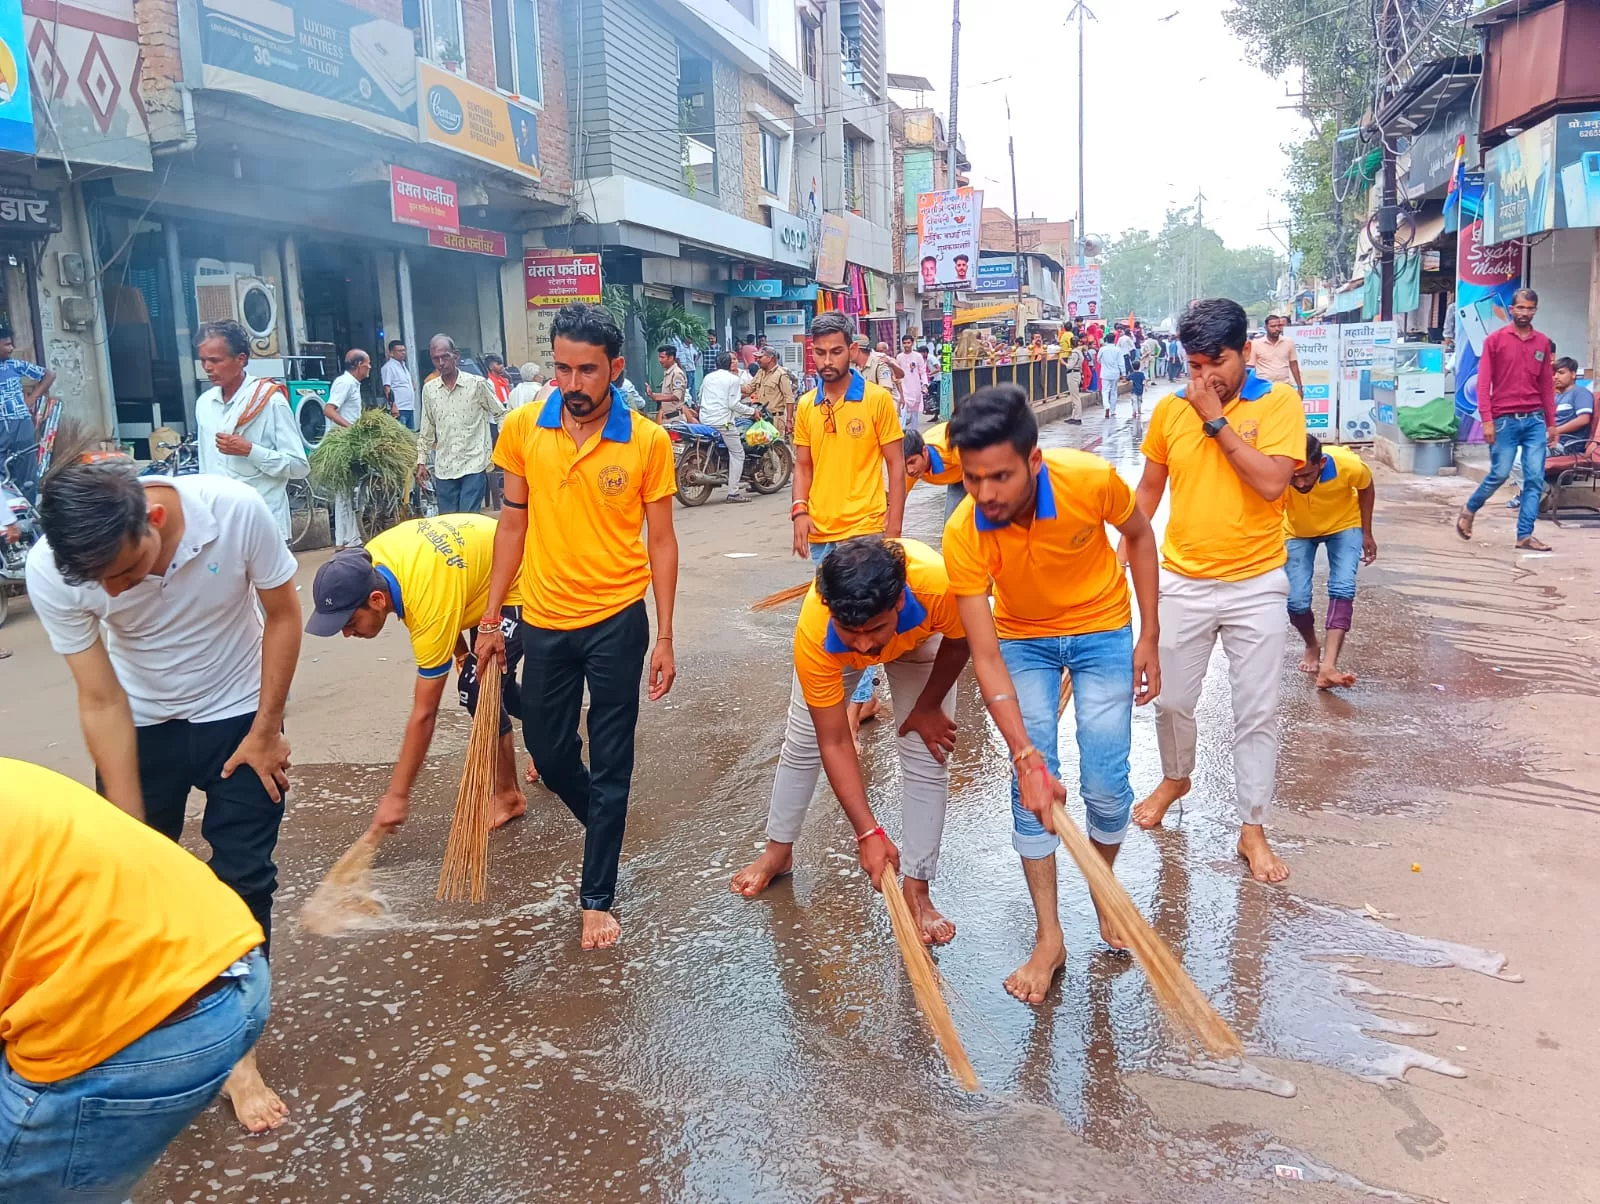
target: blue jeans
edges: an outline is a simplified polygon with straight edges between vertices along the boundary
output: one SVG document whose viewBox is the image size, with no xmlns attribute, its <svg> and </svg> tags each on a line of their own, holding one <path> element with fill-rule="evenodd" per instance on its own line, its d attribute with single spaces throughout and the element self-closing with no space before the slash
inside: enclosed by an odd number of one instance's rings
<svg viewBox="0 0 1600 1204">
<path fill-rule="evenodd" d="M 879 667 L 873 664 L 864 670 L 849 701 L 853 703 L 865 703 L 873 697 Z M 809 546 L 811 561 L 818 565 L 838 544 L 834 543 L 813 543 Z"/>
<path fill-rule="evenodd" d="M 91 1068 L 51 1084 L 37 1084 L 23 1078 L 0 1056 L 0 1204 L 52 1204 L 58 1202 L 120 1204 L 170 1143 L 216 1097 L 233 1065 L 254 1046 L 269 1014 L 270 974 L 265 958 L 257 950 L 245 958 L 251 973 L 203 999 L 189 1017 L 153 1030 Z"/>
<path fill-rule="evenodd" d="M 1314 568 L 1318 546 L 1326 547 L 1329 572 L 1327 589 L 1329 598 L 1355 599 L 1357 575 L 1363 544 L 1361 527 L 1353 527 L 1325 536 L 1305 539 L 1291 538 L 1287 540 L 1287 570 L 1289 581 L 1288 611 L 1296 613 L 1308 613 L 1312 610 Z"/>
<path fill-rule="evenodd" d="M 1132 627 L 1127 624 L 1119 629 L 1068 636 L 1000 640 L 1001 652 L 1011 676 L 1030 742 L 1042 753 L 1052 776 L 1059 775 L 1058 713 L 1063 669 L 1071 672 L 1081 792 L 1085 803 L 1090 838 L 1104 845 L 1119 845 L 1126 834 L 1133 797 L 1130 781 L 1130 753 L 1133 700 Z M 1054 854 L 1060 839 L 1043 828 L 1035 814 L 1021 805 L 1019 787 L 1012 776 L 1013 846 L 1024 859 L 1040 859 Z"/>
<path fill-rule="evenodd" d="M 398 421 L 409 430 L 415 431 L 417 429 L 416 416 L 416 412 L 414 408 L 412 409 L 403 409 L 398 411 Z"/>
<path fill-rule="evenodd" d="M 483 503 L 488 476 L 484 471 L 452 479 L 435 477 L 435 487 L 439 515 L 478 513 Z"/>
<path fill-rule="evenodd" d="M 1534 483 L 1534 487 L 1522 489 L 1516 529 L 1518 542 L 1533 535 L 1541 494 L 1539 483 L 1543 482 L 1547 445 L 1547 428 L 1542 412 L 1524 414 L 1503 415 L 1493 420 L 1495 438 L 1491 450 L 1491 469 L 1465 504 L 1469 512 L 1476 514 L 1508 478 L 1519 451 L 1524 481 Z"/>
</svg>

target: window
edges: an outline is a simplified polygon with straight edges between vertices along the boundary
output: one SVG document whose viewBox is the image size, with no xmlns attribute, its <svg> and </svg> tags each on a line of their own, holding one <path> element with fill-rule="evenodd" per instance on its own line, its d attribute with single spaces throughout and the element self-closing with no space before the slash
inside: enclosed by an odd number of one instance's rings
<svg viewBox="0 0 1600 1204">
<path fill-rule="evenodd" d="M 820 81 L 819 69 L 820 53 L 819 45 L 820 27 L 807 20 L 802 19 L 801 26 L 802 67 L 807 77 L 815 81 Z"/>
<path fill-rule="evenodd" d="M 681 133 L 683 141 L 684 175 L 685 190 L 692 196 L 704 195 L 713 199 L 718 191 L 715 127 L 715 107 L 713 101 L 713 69 L 711 61 L 680 45 L 678 91 Z"/>
<path fill-rule="evenodd" d="M 535 0 L 491 0 L 496 86 L 500 90 L 536 104 L 542 104 L 542 81 L 539 28 Z"/>
<path fill-rule="evenodd" d="M 783 140 L 779 135 L 763 127 L 759 132 L 760 136 L 761 162 L 761 185 L 764 191 L 775 196 L 782 196 L 781 187 Z"/>
<path fill-rule="evenodd" d="M 418 55 L 447 70 L 465 76 L 464 42 L 462 32 L 462 20 L 459 0 L 403 0 L 402 19 L 407 26 L 418 33 Z"/>
</svg>

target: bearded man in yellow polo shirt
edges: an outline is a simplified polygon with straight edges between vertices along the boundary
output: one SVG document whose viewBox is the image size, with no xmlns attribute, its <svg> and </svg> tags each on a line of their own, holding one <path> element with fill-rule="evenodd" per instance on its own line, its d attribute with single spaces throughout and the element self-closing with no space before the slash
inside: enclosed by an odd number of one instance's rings
<svg viewBox="0 0 1600 1204">
<path fill-rule="evenodd" d="M 115 1204 L 125 1199 L 168 1144 L 216 1097 L 232 1068 L 243 1060 L 264 1028 L 269 1008 L 270 972 L 262 950 L 264 931 L 240 897 L 183 847 L 67 777 L 21 761 L 0 758 L 0 1200 L 21 1204 Z"/>
<path fill-rule="evenodd" d="M 523 605 L 519 630 L 525 657 L 522 715 L 525 739 L 546 783 L 586 828 L 581 886 L 582 948 L 608 948 L 620 937 L 620 926 L 612 913 L 634 761 L 641 675 L 649 658 L 649 698 L 655 702 L 669 693 L 675 674 L 672 640 L 678 554 L 670 507 L 676 489 L 672 445 L 664 429 L 630 409 L 616 383 L 623 375 L 622 334 L 608 310 L 576 303 L 558 311 L 551 328 L 557 391 L 541 405 L 525 405 L 507 416 L 493 459 L 505 472 L 504 504 L 495 537 L 491 580 L 475 646 L 479 664 L 507 657 L 501 611 L 519 577 Z M 578 730 L 587 685 L 589 760 L 585 765 Z M 643 596 L 654 594 L 657 630 L 653 641 Z"/>
<path fill-rule="evenodd" d="M 950 421 L 950 438 L 960 450 L 968 497 L 947 522 L 942 544 L 946 567 L 969 637 L 978 684 L 1013 759 L 1013 837 L 1037 916 L 1035 946 L 1029 958 L 1005 981 L 1006 991 L 1026 1003 L 1040 1004 L 1065 963 L 1066 949 L 1058 912 L 1055 850 L 1060 844 L 1048 815 L 1059 773 L 1059 701 L 1063 670 L 1071 672 L 1079 777 L 1089 836 L 1100 857 L 1113 866 L 1128 826 L 1133 797 L 1130 776 L 1132 711 L 1159 693 L 1156 540 L 1147 519 L 1111 463 L 1072 448 L 1040 451 L 1036 420 L 1022 388 L 1007 384 L 979 390 L 965 400 Z M 1134 636 L 1128 585 L 1104 529 L 1116 526 L 1127 542 L 1141 617 L 1138 640 Z M 1123 935 L 1102 915 L 1100 933 L 1112 948 L 1124 948 Z"/>
<path fill-rule="evenodd" d="M 1286 630 L 1282 612 L 1289 592 L 1284 531 L 1284 493 L 1304 457 L 1306 433 L 1303 403 L 1293 387 L 1259 380 L 1244 364 L 1248 325 L 1244 309 L 1230 299 L 1197 301 L 1179 321 L 1178 336 L 1188 357 L 1191 383 L 1156 404 L 1142 448 L 1147 462 L 1136 495 L 1140 510 L 1152 518 L 1170 481 L 1173 496 L 1162 548 L 1160 616 L 1162 692 L 1155 705 L 1163 781 L 1133 812 L 1134 821 L 1146 829 L 1159 826 L 1168 808 L 1188 792 L 1195 761 L 1196 729 L 1194 714 L 1214 646 L 1220 637 L 1228 661 L 1234 716 L 1235 792 L 1242 829 L 1237 848 L 1256 880 L 1276 884 L 1290 874 L 1264 833 L 1274 790 L 1277 750 L 1277 704 Z"/>
<path fill-rule="evenodd" d="M 791 507 L 794 553 L 818 563 L 841 541 L 863 534 L 900 535 L 907 489 L 902 441 L 903 432 L 893 394 L 851 367 L 852 321 L 840 311 L 828 311 L 818 315 L 811 325 L 813 352 L 821 387 L 806 393 L 798 404 L 793 435 L 796 454 Z M 874 695 L 875 669 L 863 673 L 848 707 L 851 735 L 879 709 Z"/>
<path fill-rule="evenodd" d="M 925 944 L 943 943 L 953 937 L 956 929 L 932 904 L 928 890 L 936 872 L 948 795 L 947 753 L 955 746 L 954 685 L 968 657 L 965 633 L 942 561 L 932 549 L 916 541 L 864 536 L 842 542 L 819 566 L 814 584 L 804 600 L 793 640 L 794 677 L 785 738 L 773 786 L 764 853 L 733 877 L 731 890 L 750 898 L 793 867 L 793 850 L 823 769 L 855 833 L 860 864 L 876 889 L 886 864 L 905 871 L 905 897 Z M 873 817 L 846 712 L 846 699 L 855 679 L 874 666 L 884 665 L 902 720 L 897 740 L 903 792 L 902 828 L 906 860 Z"/>
<path fill-rule="evenodd" d="M 313 586 L 314 611 L 304 630 L 313 636 L 376 639 L 391 613 L 407 628 L 417 669 L 412 708 L 387 789 L 379 800 L 371 827 L 388 834 L 408 819 L 411 790 L 429 750 L 449 669 L 455 661 L 461 705 L 475 715 L 478 699 L 477 661 L 463 637 L 483 615 L 489 589 L 496 521 L 480 514 L 452 514 L 400 523 L 358 549 L 342 549 L 318 569 Z M 521 717 L 521 700 L 516 670 L 523 654 L 518 631 L 521 596 L 514 579 L 501 611 L 507 650 L 506 671 L 503 677 L 499 751 L 492 827 L 497 828 L 526 812 L 526 801 L 516 777 L 511 717 Z"/>
</svg>

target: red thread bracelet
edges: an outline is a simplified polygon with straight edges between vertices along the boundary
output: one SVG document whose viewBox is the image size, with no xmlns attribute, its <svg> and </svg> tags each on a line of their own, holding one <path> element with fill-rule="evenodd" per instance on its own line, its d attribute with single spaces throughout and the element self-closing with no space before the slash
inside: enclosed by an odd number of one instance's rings
<svg viewBox="0 0 1600 1204">
<path fill-rule="evenodd" d="M 858 846 L 874 836 L 883 836 L 887 841 L 887 834 L 883 828 L 879 826 L 857 836 Z"/>
</svg>

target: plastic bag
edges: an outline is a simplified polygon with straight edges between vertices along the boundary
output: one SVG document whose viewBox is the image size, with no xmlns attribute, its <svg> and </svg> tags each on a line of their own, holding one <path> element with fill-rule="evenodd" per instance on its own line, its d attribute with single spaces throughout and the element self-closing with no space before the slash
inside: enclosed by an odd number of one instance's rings
<svg viewBox="0 0 1600 1204">
<path fill-rule="evenodd" d="M 1420 406 L 1397 407 L 1396 422 L 1402 432 L 1409 440 L 1416 441 L 1455 439 L 1460 421 L 1453 396 L 1436 398 Z"/>
<path fill-rule="evenodd" d="M 760 418 L 746 430 L 744 437 L 746 444 L 753 446 L 764 446 L 777 440 L 779 433 L 776 427 L 764 418 Z"/>
</svg>

